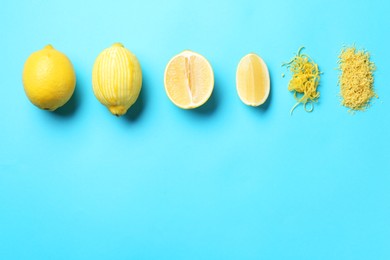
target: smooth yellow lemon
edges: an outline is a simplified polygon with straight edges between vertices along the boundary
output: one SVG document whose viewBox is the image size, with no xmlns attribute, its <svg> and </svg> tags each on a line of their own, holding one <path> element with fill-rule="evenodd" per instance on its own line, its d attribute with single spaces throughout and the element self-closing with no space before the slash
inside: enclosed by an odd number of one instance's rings
<svg viewBox="0 0 390 260">
<path fill-rule="evenodd" d="M 94 65 L 92 75 L 92 82 L 94 94 L 99 101 L 108 108 L 111 113 L 117 116 L 120 116 L 126 113 L 129 108 L 134 104 L 140 94 L 142 83 L 142 73 L 140 64 L 136 56 L 127 49 L 121 43 L 115 43 L 110 47 L 102 51 L 97 58 Z"/>
<path fill-rule="evenodd" d="M 236 85 L 238 94 L 243 103 L 250 106 L 258 106 L 264 103 L 267 99 L 269 95 L 270 91 L 270 81 L 268 69 L 265 63 L 257 54 L 252 53 L 245 56 L 241 59 L 237 68 L 236 77 Z"/>
<path fill-rule="evenodd" d="M 173 57 L 167 64 L 164 77 L 164 84 L 167 95 L 172 102 L 177 106 L 184 109 L 190 109 L 198 107 L 204 104 L 208 100 L 212 93 L 214 85 L 214 76 L 212 68 L 209 62 L 200 54 L 187 50 Z"/>
<path fill-rule="evenodd" d="M 66 55 L 55 49 L 51 45 L 47 45 L 45 48 L 31 54 L 25 63 L 22 77 L 25 92 L 30 101 L 39 108 L 52 111 L 64 105 L 71 97 L 74 91 L 76 83 L 76 76 L 72 64 Z"/>
</svg>

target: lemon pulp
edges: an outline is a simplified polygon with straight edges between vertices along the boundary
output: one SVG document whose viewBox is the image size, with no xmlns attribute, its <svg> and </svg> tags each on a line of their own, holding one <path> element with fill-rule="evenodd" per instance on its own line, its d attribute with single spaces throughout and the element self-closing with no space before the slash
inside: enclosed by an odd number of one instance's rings
<svg viewBox="0 0 390 260">
<path fill-rule="evenodd" d="M 267 99 L 269 95 L 270 89 L 270 81 L 268 69 L 264 61 L 257 55 L 252 53 L 245 56 L 241 59 L 237 68 L 236 77 L 236 85 L 238 94 L 243 103 L 247 105 L 254 106 L 258 106 L 264 103 Z"/>
<path fill-rule="evenodd" d="M 212 68 L 209 62 L 200 54 L 190 51 L 184 51 L 171 59 L 166 68 L 164 78 L 164 84 L 167 95 L 174 104 L 183 109 L 190 109 L 198 107 L 204 104 L 210 98 L 214 85 L 214 76 Z"/>
</svg>

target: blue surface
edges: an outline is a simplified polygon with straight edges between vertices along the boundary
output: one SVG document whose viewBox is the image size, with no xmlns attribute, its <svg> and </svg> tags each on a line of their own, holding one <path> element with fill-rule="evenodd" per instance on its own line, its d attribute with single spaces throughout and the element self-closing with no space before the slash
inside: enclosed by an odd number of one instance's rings
<svg viewBox="0 0 390 260">
<path fill-rule="evenodd" d="M 0 10 L 1 53 L 0 190 L 0 259 L 377 259 L 390 259 L 390 154 L 389 21 L 390 1 L 353 1 L 186 1 L 38 1 L 3 1 Z M 143 68 L 144 82 L 141 97 L 125 117 L 115 118 L 94 97 L 91 84 L 91 73 L 94 60 L 103 49 L 119 41 L 137 55 Z M 59 111 L 52 113 L 35 108 L 24 95 L 21 79 L 23 65 L 28 56 L 49 43 L 69 56 L 74 65 L 77 76 L 77 90 L 71 101 Z M 184 111 L 174 106 L 165 95 L 163 80 L 164 67 L 171 57 L 185 49 L 191 49 L 204 55 L 214 67 L 215 89 L 211 99 L 204 107 L 193 111 Z M 353 43 L 369 50 L 378 69 L 375 75 L 375 86 L 379 97 L 368 111 L 351 115 L 339 102 L 337 80 L 337 57 L 342 45 Z M 299 107 L 291 118 L 289 112 L 295 101 L 287 89 L 289 76 L 280 65 L 289 60 L 301 45 L 307 46 L 305 51 L 317 62 L 324 73 L 320 85 L 321 98 L 313 113 L 306 113 Z M 257 52 L 269 66 L 273 90 L 268 103 L 264 108 L 247 107 L 239 100 L 235 88 L 235 71 L 240 58 L 250 52 Z"/>
</svg>

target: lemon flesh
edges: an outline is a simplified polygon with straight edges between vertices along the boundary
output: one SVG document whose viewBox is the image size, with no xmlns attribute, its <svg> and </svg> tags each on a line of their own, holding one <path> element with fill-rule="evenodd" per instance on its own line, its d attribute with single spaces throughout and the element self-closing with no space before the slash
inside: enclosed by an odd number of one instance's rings
<svg viewBox="0 0 390 260">
<path fill-rule="evenodd" d="M 237 68 L 236 77 L 236 85 L 238 94 L 243 103 L 250 106 L 258 106 L 264 103 L 267 99 L 269 95 L 270 89 L 270 81 L 268 69 L 265 63 L 258 55 L 252 53 L 245 56 L 241 59 Z"/>
<path fill-rule="evenodd" d="M 212 93 L 214 85 L 214 76 L 212 68 L 209 62 L 200 54 L 190 51 L 184 51 L 171 59 L 168 63 L 165 71 L 164 82 L 166 93 L 170 100 L 177 106 L 184 109 L 190 109 L 198 107 L 204 104 L 208 100 Z"/>
<path fill-rule="evenodd" d="M 47 45 L 44 49 L 38 51 L 31 54 L 25 63 L 23 71 L 23 83 L 25 92 L 30 101 L 39 108 L 52 111 L 64 105 L 71 97 L 74 91 L 76 83 L 76 79 L 75 72 L 71 63 L 67 56 L 55 49 L 51 45 Z"/>
</svg>

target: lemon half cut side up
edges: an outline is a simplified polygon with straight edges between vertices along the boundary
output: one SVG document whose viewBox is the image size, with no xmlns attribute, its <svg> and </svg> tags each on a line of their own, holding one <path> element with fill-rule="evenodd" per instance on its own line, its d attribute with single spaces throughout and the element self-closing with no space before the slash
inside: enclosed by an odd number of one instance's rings
<svg viewBox="0 0 390 260">
<path fill-rule="evenodd" d="M 164 79 L 164 84 L 167 95 L 172 102 L 177 106 L 183 109 L 191 109 L 196 108 L 204 104 L 211 96 L 214 86 L 214 76 L 212 68 L 209 62 L 201 55 L 192 51 L 186 50 L 173 57 L 168 63 L 165 70 Z"/>
</svg>

